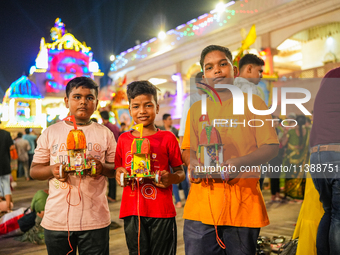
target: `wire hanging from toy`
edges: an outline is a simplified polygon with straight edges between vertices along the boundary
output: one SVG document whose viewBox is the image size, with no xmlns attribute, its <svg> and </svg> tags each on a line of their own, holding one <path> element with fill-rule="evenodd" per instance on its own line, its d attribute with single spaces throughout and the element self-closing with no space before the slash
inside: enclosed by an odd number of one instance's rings
<svg viewBox="0 0 340 255">
<path fill-rule="evenodd" d="M 68 193 L 66 197 L 66 202 L 68 203 L 67 220 L 68 235 L 68 239 L 69 245 L 71 249 L 66 255 L 67 255 L 73 252 L 73 248 L 71 244 L 70 238 L 69 223 L 69 214 L 70 206 L 77 206 L 79 205 L 81 201 L 80 187 L 81 179 L 81 175 L 80 178 L 78 186 L 78 190 L 79 200 L 78 204 L 72 205 L 71 202 L 71 185 L 68 181 L 69 189 Z M 69 202 L 67 199 L 69 196 Z"/>
<path fill-rule="evenodd" d="M 220 238 L 218 234 L 217 225 L 215 221 L 211 206 L 210 195 L 210 193 L 209 180 L 207 175 L 206 180 L 206 181 L 208 185 L 208 199 L 210 212 L 212 217 L 215 230 L 216 236 L 216 240 L 219 245 L 222 249 L 226 249 L 226 247 L 222 240 Z M 220 214 L 217 220 L 217 224 L 218 223 L 222 214 L 224 207 L 224 205 L 221 210 Z M 225 182 L 223 179 L 224 190 L 225 192 Z M 224 199 L 223 206 L 225 203 L 225 197 L 224 195 Z"/>
<path fill-rule="evenodd" d="M 137 194 L 138 192 L 137 197 L 137 206 L 138 222 L 138 255 L 140 255 L 140 232 L 141 226 L 140 217 L 139 202 L 140 204 L 139 197 L 140 197 L 139 192 L 139 182 L 137 179 L 137 191 L 138 189 Z"/>
</svg>

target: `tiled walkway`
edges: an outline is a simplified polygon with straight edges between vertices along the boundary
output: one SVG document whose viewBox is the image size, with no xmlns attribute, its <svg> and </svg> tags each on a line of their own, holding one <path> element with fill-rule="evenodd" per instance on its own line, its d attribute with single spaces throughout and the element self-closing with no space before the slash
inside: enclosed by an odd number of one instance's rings
<svg viewBox="0 0 340 255">
<path fill-rule="evenodd" d="M 283 235 L 289 237 L 293 234 L 294 229 L 294 225 L 297 219 L 301 204 L 273 203 L 275 204 L 267 204 L 267 208 L 271 223 L 269 226 L 262 228 L 261 234 L 270 237 L 277 235 Z M 23 177 L 17 180 L 17 186 L 13 192 L 13 197 L 15 208 L 26 207 L 30 206 L 31 199 L 37 190 L 47 188 L 47 181 L 25 181 Z M 16 241 L 12 237 L 10 238 L 0 239 L 0 254 L 23 254 L 46 255 L 47 253 L 45 245 L 37 245 L 29 243 L 23 243 Z M 110 231 L 110 254 L 120 255 L 124 255 L 128 254 L 125 241 L 125 237 L 123 228 L 121 228 Z M 183 218 L 182 220 L 183 208 L 177 209 L 178 244 L 177 255 L 184 255 L 183 228 Z M 111 214 L 111 219 L 119 224 L 123 227 L 123 222 L 118 217 L 119 213 L 120 201 L 113 203 L 109 203 Z M 270 194 L 270 190 L 266 190 L 263 192 L 265 200 L 269 200 Z M 117 187 L 117 198 L 121 198 L 122 189 L 123 188 Z"/>
</svg>

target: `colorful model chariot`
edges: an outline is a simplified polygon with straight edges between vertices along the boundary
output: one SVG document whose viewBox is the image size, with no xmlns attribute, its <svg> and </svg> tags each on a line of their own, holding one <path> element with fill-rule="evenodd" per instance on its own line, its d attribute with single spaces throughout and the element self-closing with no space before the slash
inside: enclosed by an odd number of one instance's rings
<svg viewBox="0 0 340 255">
<path fill-rule="evenodd" d="M 65 173 L 74 173 L 77 175 L 91 174 L 92 175 L 96 174 L 96 164 L 93 160 L 88 160 L 86 156 L 86 148 L 87 148 L 85 135 L 82 130 L 76 128 L 76 124 L 74 129 L 70 131 L 67 137 L 67 141 L 68 161 L 60 165 L 59 172 L 60 177 L 63 178 L 65 175 Z"/>
<path fill-rule="evenodd" d="M 197 158 L 200 165 L 203 165 L 199 169 L 191 170 L 188 175 L 190 179 L 205 178 L 220 179 L 225 180 L 229 179 L 229 175 L 227 171 L 223 171 L 224 167 L 221 166 L 223 162 L 223 146 L 220 135 L 218 131 L 215 127 L 208 125 L 201 132 L 199 141 Z"/>
<path fill-rule="evenodd" d="M 140 138 L 135 138 L 132 143 L 131 146 L 132 159 L 131 166 L 131 174 L 121 173 L 120 178 L 120 182 L 122 187 L 131 184 L 134 190 L 135 181 L 143 182 L 144 178 L 154 179 L 156 183 L 160 183 L 160 171 L 153 172 L 151 171 L 150 154 L 151 154 L 150 147 L 150 141 L 146 138 L 142 138 L 142 127 L 137 125 L 132 127 L 140 132 Z"/>
</svg>

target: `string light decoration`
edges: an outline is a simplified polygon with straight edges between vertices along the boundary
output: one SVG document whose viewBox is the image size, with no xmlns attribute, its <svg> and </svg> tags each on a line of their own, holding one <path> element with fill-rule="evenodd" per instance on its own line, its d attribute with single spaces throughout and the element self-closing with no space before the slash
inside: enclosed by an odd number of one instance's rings
<svg viewBox="0 0 340 255">
<path fill-rule="evenodd" d="M 269 8 L 278 4 L 279 3 L 269 3 L 268 6 L 258 8 L 255 0 L 243 0 L 239 1 L 230 1 L 222 6 L 224 10 L 215 9 L 198 17 L 178 26 L 177 27 L 166 32 L 166 37 L 162 40 L 155 37 L 134 47 L 120 53 L 112 64 L 110 70 L 111 71 L 116 71 L 123 68 L 128 65 L 149 57 L 156 56 L 171 50 L 180 45 L 196 39 L 200 36 L 208 34 L 213 31 L 232 26 L 236 24 L 241 19 L 247 18 L 251 15 L 260 13 L 263 8 Z M 293 1 L 291 0 L 277 0 L 283 3 Z"/>
</svg>

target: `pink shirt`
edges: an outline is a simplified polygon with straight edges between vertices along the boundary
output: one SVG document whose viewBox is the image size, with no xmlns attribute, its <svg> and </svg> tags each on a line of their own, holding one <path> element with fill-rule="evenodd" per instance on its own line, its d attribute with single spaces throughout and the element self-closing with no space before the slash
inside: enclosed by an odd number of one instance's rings
<svg viewBox="0 0 340 255">
<path fill-rule="evenodd" d="M 67 182 L 61 182 L 55 178 L 49 179 L 49 196 L 46 203 L 44 216 L 41 225 L 45 228 L 50 230 L 67 231 L 69 226 L 69 231 L 77 231 L 98 229 L 106 227 L 111 223 L 110 216 L 106 194 L 107 184 L 106 177 L 102 176 L 97 180 L 89 176 L 83 176 L 81 179 L 77 176 L 70 176 Z M 48 162 L 52 165 L 63 162 L 67 162 L 67 153 L 66 144 L 68 132 L 74 128 L 64 122 L 59 122 L 46 129 L 38 139 L 33 161 L 36 163 L 44 163 Z M 85 133 L 87 145 L 87 156 L 93 156 L 103 163 L 108 162 L 114 162 L 116 146 L 116 142 L 111 131 L 105 127 L 97 123 L 93 123 L 89 126 L 77 127 Z"/>
</svg>

